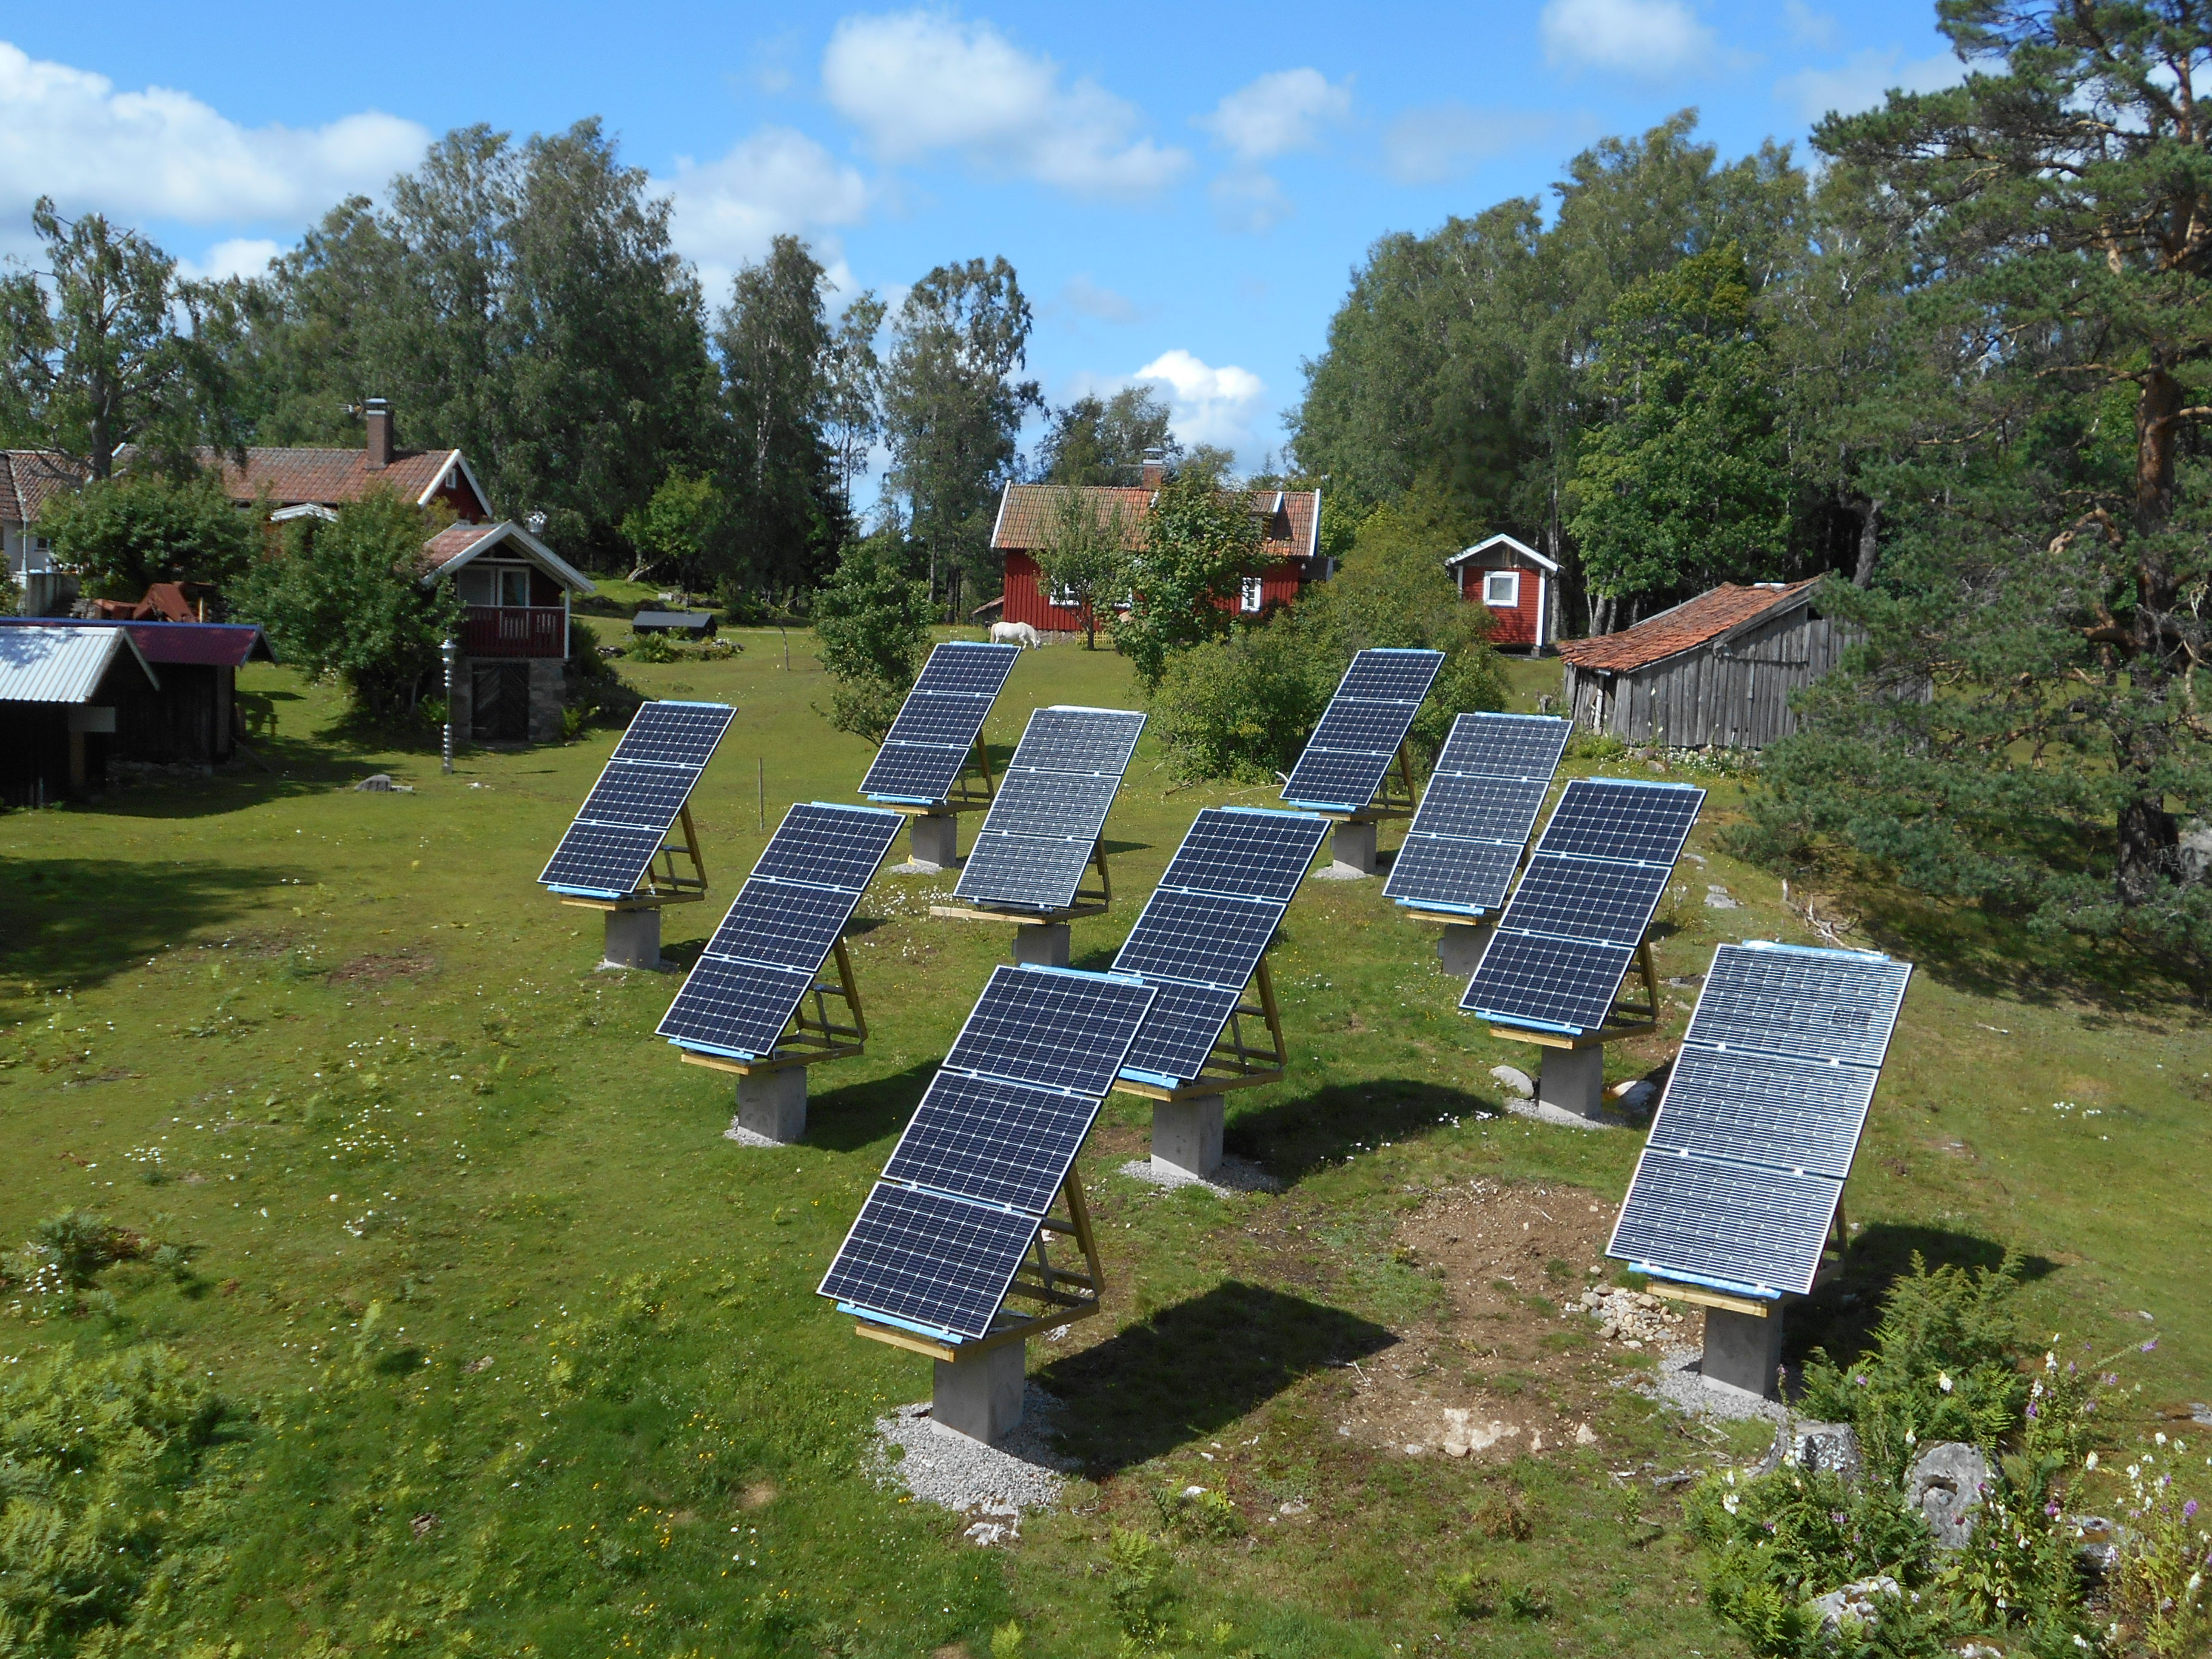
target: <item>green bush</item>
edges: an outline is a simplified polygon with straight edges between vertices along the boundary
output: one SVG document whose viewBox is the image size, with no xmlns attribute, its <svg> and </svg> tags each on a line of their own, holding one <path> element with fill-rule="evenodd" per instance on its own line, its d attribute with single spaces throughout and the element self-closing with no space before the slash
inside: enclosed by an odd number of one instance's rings
<svg viewBox="0 0 2212 1659">
<path fill-rule="evenodd" d="M 678 653 L 665 634 L 659 631 L 634 631 L 625 654 L 632 660 L 651 664 L 665 664 L 677 660 Z"/>
<path fill-rule="evenodd" d="M 1170 770 L 1181 781 L 1218 779 L 1263 783 L 1290 770 L 1328 701 L 1341 669 L 1315 656 L 1292 626 L 1279 624 L 1240 630 L 1230 638 L 1191 647 L 1170 658 L 1152 704 L 1155 728 L 1169 754 Z"/>
<path fill-rule="evenodd" d="M 72 1209 L 40 1221 L 34 1226 L 30 1248 L 32 1254 L 52 1264 L 64 1285 L 73 1289 L 91 1286 L 100 1271 L 118 1261 L 135 1259 L 147 1252 L 148 1243 L 141 1236 L 117 1226 L 94 1212 Z"/>
<path fill-rule="evenodd" d="M 1168 1638 L 1170 1629 L 1170 1613 L 1176 1596 L 1169 1581 L 1174 1560 L 1165 1547 L 1142 1531 L 1112 1528 L 1108 1552 L 1107 1595 L 1109 1607 L 1122 1632 L 1126 1645 L 1139 1652 L 1155 1650 Z"/>
<path fill-rule="evenodd" d="M 601 655 L 597 634 L 579 618 L 572 617 L 569 626 L 569 649 L 563 672 L 563 736 L 572 738 L 592 722 L 603 720 L 626 723 L 642 701 L 639 693 L 621 678 L 612 661 Z"/>
<path fill-rule="evenodd" d="M 846 548 L 835 578 L 816 593 L 813 611 L 819 655 L 824 669 L 836 681 L 828 716 L 836 728 L 880 743 L 929 653 L 931 609 L 928 585 L 906 574 L 904 542 L 895 532 L 886 531 Z"/>
</svg>

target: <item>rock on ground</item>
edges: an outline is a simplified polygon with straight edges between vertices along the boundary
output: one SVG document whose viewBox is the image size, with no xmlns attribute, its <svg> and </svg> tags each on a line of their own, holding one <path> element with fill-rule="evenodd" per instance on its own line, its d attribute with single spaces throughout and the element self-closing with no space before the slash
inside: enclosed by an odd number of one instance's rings
<svg viewBox="0 0 2212 1659">
<path fill-rule="evenodd" d="M 1878 1599 L 1897 1597 L 1901 1592 L 1897 1580 L 1887 1575 L 1879 1575 L 1848 1583 L 1838 1589 L 1814 1599 L 1811 1605 L 1820 1612 L 1822 1636 L 1836 1634 L 1844 1616 L 1851 1617 L 1870 1628 L 1880 1625 Z"/>
<path fill-rule="evenodd" d="M 1908 1502 L 1927 1517 L 1937 1547 L 1946 1550 L 1961 1548 L 1970 1539 L 1973 1524 L 1972 1510 L 1979 1506 L 1984 1492 L 1994 1483 L 1994 1473 L 1987 1458 L 1978 1448 L 1966 1443 L 1942 1442 L 1926 1447 L 1912 1464 L 1905 1482 Z"/>
</svg>

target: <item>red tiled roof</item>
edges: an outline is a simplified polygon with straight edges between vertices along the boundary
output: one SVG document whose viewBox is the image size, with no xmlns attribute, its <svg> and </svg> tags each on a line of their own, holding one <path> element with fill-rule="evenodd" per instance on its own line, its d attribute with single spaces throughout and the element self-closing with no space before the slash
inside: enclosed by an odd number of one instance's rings
<svg viewBox="0 0 2212 1659">
<path fill-rule="evenodd" d="M 1559 655 L 1578 668 L 1620 672 L 1637 669 L 1705 644 L 1795 602 L 1822 579 L 1817 577 L 1787 585 L 1723 585 L 1623 631 L 1593 638 L 1558 642 Z"/>
<path fill-rule="evenodd" d="M 457 523 L 447 527 L 423 544 L 416 568 L 418 574 L 426 575 L 444 567 L 504 527 L 500 525 L 475 525 Z"/>
<path fill-rule="evenodd" d="M 449 449 L 397 453 L 388 466 L 376 472 L 368 470 L 366 448 L 255 447 L 246 450 L 246 465 L 242 470 L 229 458 L 203 451 L 204 460 L 219 460 L 225 491 L 233 500 L 250 503 L 264 493 L 277 506 L 313 502 L 330 506 L 361 499 L 374 488 L 387 488 L 411 503 L 428 491 L 451 464 L 458 452 Z"/>
<path fill-rule="evenodd" d="M 1252 490 L 1223 493 L 1226 496 L 1241 493 L 1253 513 L 1265 517 L 1262 549 L 1274 557 L 1307 557 L 1316 554 L 1320 491 Z M 1071 486 L 1014 484 L 1007 486 L 991 544 L 995 550 L 1030 551 L 1049 542 L 1054 519 Z M 1127 546 L 1138 546 L 1141 524 L 1156 492 L 1142 487 L 1080 486 L 1081 492 L 1100 513 L 1120 507 Z"/>
<path fill-rule="evenodd" d="M 79 489 L 88 475 L 86 468 L 71 458 L 52 452 L 35 450 L 0 450 L 0 520 L 27 525 L 35 522 L 45 504 L 55 495 Z"/>
</svg>

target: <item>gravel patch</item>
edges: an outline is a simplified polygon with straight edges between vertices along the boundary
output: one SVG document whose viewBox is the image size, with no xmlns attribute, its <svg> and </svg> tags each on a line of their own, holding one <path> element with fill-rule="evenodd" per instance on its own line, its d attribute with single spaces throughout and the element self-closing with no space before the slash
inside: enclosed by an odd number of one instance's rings
<svg viewBox="0 0 2212 1659">
<path fill-rule="evenodd" d="M 1169 1190 L 1198 1186 L 1223 1197 L 1236 1193 L 1279 1193 L 1283 1184 L 1257 1165 L 1235 1156 L 1225 1156 L 1211 1179 L 1199 1177 L 1170 1165 L 1155 1164 L 1150 1158 L 1132 1160 L 1121 1164 L 1120 1172 L 1127 1177 Z"/>
<path fill-rule="evenodd" d="M 730 1126 L 724 1133 L 724 1138 L 745 1146 L 763 1148 L 781 1147 L 787 1145 L 743 1127 L 737 1120 L 733 1119 Z"/>
<path fill-rule="evenodd" d="M 1505 1109 L 1516 1115 L 1558 1126 L 1591 1130 L 1604 1130 L 1627 1127 L 1626 1120 L 1609 1113 L 1601 1119 L 1590 1119 L 1546 1103 L 1516 1098 L 1509 1094 L 1504 1101 Z"/>
<path fill-rule="evenodd" d="M 1656 1370 L 1629 1380 L 1629 1385 L 1696 1419 L 1708 1422 L 1762 1419 L 1779 1425 L 1790 1416 L 1788 1407 L 1781 1402 L 1763 1399 L 1734 1388 L 1706 1384 L 1700 1373 L 1701 1348 L 1666 1351 Z"/>
<path fill-rule="evenodd" d="M 1023 1510 L 1054 1507 L 1077 1462 L 1053 1451 L 1048 1437 L 1061 1406 L 1032 1382 L 1024 1387 L 1023 1422 L 994 1446 L 936 1425 L 927 1401 L 902 1406 L 876 1425 L 881 1441 L 874 1473 L 881 1483 L 908 1491 L 916 1498 L 974 1517 L 964 1534 L 981 1547 L 1019 1540 L 1018 1521 Z M 893 1445 L 903 1449 L 902 1458 L 889 1455 Z"/>
</svg>

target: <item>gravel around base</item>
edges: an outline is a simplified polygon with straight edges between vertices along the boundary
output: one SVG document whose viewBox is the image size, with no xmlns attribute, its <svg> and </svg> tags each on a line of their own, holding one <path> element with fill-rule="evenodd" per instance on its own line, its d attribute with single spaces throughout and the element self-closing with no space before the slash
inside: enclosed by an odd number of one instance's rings
<svg viewBox="0 0 2212 1659">
<path fill-rule="evenodd" d="M 1077 1462 L 1054 1452 L 1048 1437 L 1060 1408 L 1059 1401 L 1032 1382 L 1024 1387 L 1023 1421 L 997 1445 L 988 1445 L 934 1424 L 928 1401 L 902 1406 L 875 1425 L 882 1440 L 874 1474 L 883 1485 L 906 1489 L 917 1499 L 976 1517 L 965 1534 L 980 1546 L 1018 1540 L 1018 1518 L 1024 1510 L 1055 1505 Z M 904 1456 L 895 1460 L 889 1453 L 892 1445 L 903 1449 Z"/>
<path fill-rule="evenodd" d="M 1541 1102 L 1520 1099 L 1508 1096 L 1504 1102 L 1506 1109 L 1514 1115 L 1558 1126 L 1591 1130 L 1604 1130 L 1627 1127 L 1626 1119 L 1608 1114 L 1599 1120 L 1593 1120 Z"/>
<path fill-rule="evenodd" d="M 1283 1188 L 1280 1182 L 1255 1164 L 1234 1156 L 1226 1156 L 1209 1180 L 1166 1166 L 1156 1165 L 1150 1158 L 1128 1161 L 1121 1165 L 1119 1172 L 1133 1179 L 1170 1190 L 1196 1185 L 1223 1197 L 1234 1193 L 1278 1193 Z"/>
<path fill-rule="evenodd" d="M 1666 1352 L 1656 1371 L 1632 1378 L 1628 1384 L 1695 1419 L 1708 1422 L 1762 1419 L 1779 1424 L 1790 1414 L 1783 1403 L 1762 1399 L 1730 1387 L 1707 1385 L 1699 1373 L 1700 1349 L 1680 1349 Z"/>
<path fill-rule="evenodd" d="M 746 1146 L 766 1148 L 778 1147 L 787 1145 L 744 1127 L 735 1119 L 723 1134 L 725 1138 Z"/>
</svg>

